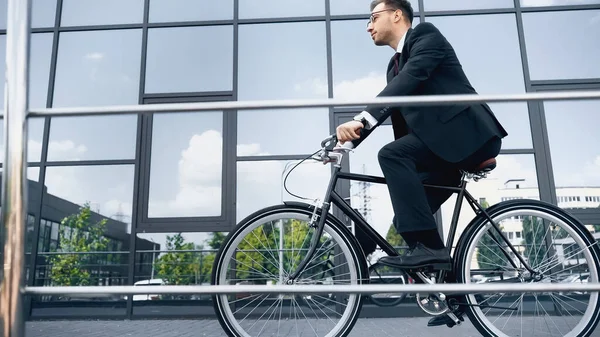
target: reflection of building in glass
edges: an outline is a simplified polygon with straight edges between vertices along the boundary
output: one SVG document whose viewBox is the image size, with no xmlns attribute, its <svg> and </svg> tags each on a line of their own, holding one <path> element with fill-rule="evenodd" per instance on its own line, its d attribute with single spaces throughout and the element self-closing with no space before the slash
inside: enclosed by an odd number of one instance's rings
<svg viewBox="0 0 600 337">
<path fill-rule="evenodd" d="M 88 254 L 79 254 L 84 264 L 90 271 L 90 279 L 94 283 L 90 285 L 126 285 L 128 278 L 130 235 L 127 223 L 114 220 L 92 211 L 90 223 L 97 223 L 103 219 L 107 219 L 102 237 L 107 239 L 106 248 L 101 251 L 94 251 Z M 35 281 L 35 286 L 47 286 L 52 285 L 49 260 L 52 255 L 69 254 L 69 249 L 61 246 L 60 237 L 60 231 L 64 228 L 66 239 L 70 239 L 76 229 L 72 229 L 61 224 L 66 217 L 78 213 L 81 206 L 47 193 L 47 188 L 44 186 L 43 202 L 41 206 L 41 213 L 40 228 L 37 243 L 37 249 Z M 26 252 L 30 255 L 34 242 L 34 231 L 35 215 L 39 210 L 40 205 L 39 194 L 41 186 L 38 182 L 28 180 L 28 210 L 26 240 Z M 136 237 L 136 246 L 138 250 L 159 250 L 161 245 Z M 150 273 L 151 264 L 137 263 L 135 272 L 142 273 Z M 140 253 L 138 257 L 141 261 L 147 260 L 152 261 L 152 253 Z"/>
<path fill-rule="evenodd" d="M 107 247 L 93 255 L 95 284 L 126 284 L 160 278 L 172 283 L 208 283 L 216 246 L 203 241 L 210 232 L 229 232 L 234 224 L 260 208 L 294 198 L 287 191 L 311 201 L 322 197 L 331 172 L 330 167 L 306 160 L 290 174 L 284 191 L 282 173 L 316 150 L 322 138 L 363 108 L 346 106 L 334 108 L 227 110 L 117 115 L 31 117 L 28 121 L 28 177 L 39 177 L 39 183 L 30 182 L 26 251 L 34 254 L 27 275 L 29 285 L 51 285 L 48 262 L 58 245 L 60 222 L 68 215 L 77 213 L 79 206 L 88 200 L 95 218 L 110 217 L 104 236 L 109 240 Z M 93 106 L 316 98 L 371 99 L 386 86 L 386 68 L 393 53 L 390 48 L 374 46 L 364 26 L 369 16 L 369 3 L 341 0 L 303 1 L 301 7 L 271 6 L 266 2 L 251 2 L 255 7 L 226 1 L 208 3 L 203 1 L 92 1 L 82 7 L 77 0 L 32 1 L 30 104 L 31 109 Z M 548 90 L 594 90 L 600 88 L 599 50 L 593 36 L 598 36 L 600 3 L 556 5 L 557 1 L 520 0 L 522 9 L 480 1 L 424 1 L 424 8 L 415 2 L 415 26 L 424 20 L 433 23 L 452 44 L 471 83 L 479 94 L 510 94 Z M 559 205 L 579 211 L 587 225 L 600 225 L 600 196 L 594 187 L 600 184 L 598 100 L 494 103 L 489 104 L 509 133 L 503 144 L 502 161 L 488 179 L 469 185 L 469 191 L 492 205 L 506 198 L 531 197 L 550 202 L 557 193 Z M 198 315 L 197 305 L 165 302 L 164 308 L 121 300 L 119 309 L 100 300 L 56 304 L 29 297 L 28 317 L 66 317 Z M 340 183 L 338 192 L 367 217 L 382 237 L 388 233 L 394 215 L 386 185 L 372 184 L 366 194 L 359 184 Z M 389 119 L 348 157 L 351 172 L 380 175 L 377 151 L 394 138 Z M 517 219 L 505 225 L 506 235 L 515 241 L 523 239 L 522 222 Z M 441 218 L 447 232 L 454 198 L 444 205 Z M 462 209 L 458 236 L 474 214 L 468 206 Z M 0 59 L 6 51 L 6 22 L 0 22 Z M 184 243 L 174 244 L 165 237 L 183 233 Z M 540 192 L 532 187 L 530 177 L 542 177 Z M 590 187 L 551 190 L 547 184 Z M 5 120 L 0 115 L 0 150 L 3 146 Z M 264 132 L 264 120 L 268 119 L 278 126 Z M 524 181 L 504 183 L 511 178 L 528 178 Z M 6 16 L 6 6 L 0 5 L 0 15 Z M 384 310 L 366 314 L 378 317 Z M 45 185 L 52 195 L 42 194 Z M 213 316 L 212 307 L 203 313 Z M 565 59 L 577 60 L 565 66 Z"/>
<path fill-rule="evenodd" d="M 506 180 L 489 177 L 478 182 L 471 182 L 468 186 L 468 190 L 482 204 L 486 203 L 491 206 L 497 203 L 510 200 L 523 199 L 540 200 L 538 188 L 536 182 L 525 179 L 510 179 Z M 600 187 L 588 186 L 577 187 L 572 186 L 568 187 L 556 187 L 558 206 L 565 209 L 600 209 Z M 520 217 L 514 217 L 507 219 L 503 219 L 500 224 L 504 234 L 508 239 L 519 251 L 524 252 L 526 246 L 532 244 L 525 239 L 524 223 L 528 220 Z M 575 264 L 579 265 L 578 259 L 583 259 L 583 254 L 570 251 L 577 247 L 571 237 L 563 238 L 553 238 L 553 246 L 556 251 L 556 256 L 561 262 L 564 269 Z M 454 243 L 455 245 L 470 220 L 475 216 L 465 200 L 462 207 L 456 237 Z M 583 223 L 596 239 L 600 239 L 600 223 Z M 445 231 L 447 235 L 450 220 L 444 220 Z M 573 268 L 568 269 L 572 272 L 577 269 Z M 473 264 L 478 265 L 474 259 Z M 526 254 L 522 255 L 527 258 Z M 446 213 L 445 216 L 451 213 Z"/>
</svg>

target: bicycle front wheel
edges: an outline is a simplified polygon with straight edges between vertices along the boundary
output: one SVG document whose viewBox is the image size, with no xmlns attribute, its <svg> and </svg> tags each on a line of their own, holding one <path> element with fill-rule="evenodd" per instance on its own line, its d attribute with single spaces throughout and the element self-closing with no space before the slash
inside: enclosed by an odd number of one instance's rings
<svg viewBox="0 0 600 337">
<path fill-rule="evenodd" d="M 214 261 L 212 283 L 216 285 L 259 284 L 287 284 L 288 278 L 307 254 L 315 228 L 308 225 L 315 208 L 300 204 L 269 207 L 248 216 L 228 235 Z M 237 293 L 232 295 L 225 294 L 213 296 L 214 308 L 222 327 L 229 336 L 285 335 L 296 332 L 313 336 L 347 336 L 358 318 L 364 298 L 358 294 L 326 294 L 320 293 L 301 296 L 303 300 L 298 300 L 300 294 Z M 363 254 L 354 237 L 347 228 L 330 214 L 326 214 L 327 218 L 318 246 L 308 265 L 293 283 L 311 285 L 360 284 L 368 281 L 368 272 Z"/>
<path fill-rule="evenodd" d="M 500 236 L 489 220 L 480 214 L 467 228 L 457 247 L 455 256 L 457 281 L 461 283 L 485 282 L 512 283 L 533 283 L 598 282 L 600 275 L 600 256 L 597 243 L 585 226 L 559 207 L 539 201 L 521 199 L 499 203 L 486 210 L 524 260 L 538 276 L 533 277 Z M 465 295 L 466 311 L 474 326 L 485 336 L 589 336 L 594 330 L 599 320 L 600 308 L 598 293 L 548 292 L 504 293 Z"/>
</svg>

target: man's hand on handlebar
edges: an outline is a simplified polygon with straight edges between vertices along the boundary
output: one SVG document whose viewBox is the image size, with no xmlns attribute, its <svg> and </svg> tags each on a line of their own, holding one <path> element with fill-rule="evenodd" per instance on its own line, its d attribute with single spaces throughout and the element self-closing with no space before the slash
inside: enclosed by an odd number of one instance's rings
<svg viewBox="0 0 600 337">
<path fill-rule="evenodd" d="M 346 142 L 361 138 L 360 137 L 360 130 L 365 126 L 359 121 L 354 121 L 354 120 L 342 124 L 337 127 L 336 132 L 337 139 L 340 145 L 342 145 Z"/>
</svg>

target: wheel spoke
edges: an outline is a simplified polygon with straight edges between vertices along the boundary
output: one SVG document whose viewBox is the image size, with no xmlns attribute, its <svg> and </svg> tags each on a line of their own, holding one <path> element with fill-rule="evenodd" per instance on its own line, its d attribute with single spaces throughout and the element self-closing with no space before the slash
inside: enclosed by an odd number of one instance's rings
<svg viewBox="0 0 600 337">
<path fill-rule="evenodd" d="M 580 234 L 587 230 L 580 223 L 572 222 L 561 209 L 536 202 L 520 201 L 519 206 L 506 206 L 504 210 L 500 207 L 490 213 L 493 220 L 504 230 L 511 231 L 520 230 L 514 219 L 519 221 L 522 228 L 524 248 L 515 247 L 518 253 L 525 256 L 524 260 L 543 278 L 538 282 L 565 282 L 567 276 L 573 274 L 589 273 L 589 282 L 597 282 L 599 278 L 599 267 L 597 243 Z M 489 335 L 502 336 L 522 335 L 532 328 L 531 336 L 545 335 L 576 336 L 588 336 L 592 326 L 598 318 L 599 305 L 597 293 L 593 293 L 587 298 L 547 292 L 536 293 L 532 295 L 499 293 L 480 300 L 473 295 L 467 295 L 468 301 L 479 306 L 467 307 L 478 319 L 472 321 L 477 329 L 485 336 Z M 470 237 L 463 240 L 469 246 L 457 247 L 456 258 L 460 259 L 458 272 L 459 282 L 470 283 L 473 275 L 482 275 L 484 282 L 535 282 L 524 269 L 513 269 L 508 256 L 504 256 L 497 244 L 492 238 L 487 220 L 482 218 L 469 233 Z M 509 253 L 512 260 L 518 263 L 518 259 L 508 247 L 504 247 Z M 512 309 L 510 315 L 505 315 L 509 309 L 495 310 L 495 306 Z"/>
<path fill-rule="evenodd" d="M 248 222 L 238 225 L 230 237 L 214 268 L 218 273 L 218 284 L 266 284 L 271 281 L 278 281 L 282 275 L 285 282 L 290 272 L 307 255 L 309 243 L 313 239 L 314 229 L 308 226 L 312 210 L 304 211 L 292 210 L 283 206 L 282 211 L 269 213 L 262 216 L 250 217 Z M 362 303 L 362 296 L 351 294 L 342 300 L 338 296 L 323 294 L 309 295 L 281 294 L 276 298 L 270 296 L 241 294 L 236 298 L 230 300 L 228 296 L 218 296 L 215 306 L 223 319 L 220 321 L 223 327 L 230 330 L 233 335 L 247 336 L 277 333 L 301 335 L 307 333 L 317 336 L 335 336 L 351 327 L 358 317 Z M 359 266 L 356 261 L 363 257 L 359 248 L 355 247 L 349 233 L 345 227 L 338 228 L 327 220 L 322 239 L 319 237 L 317 250 L 309 258 L 307 267 L 293 283 L 314 285 L 323 284 L 356 284 L 368 276 L 359 274 L 367 268 Z M 230 269 L 218 266 L 231 264 Z M 281 316 L 289 316 L 289 320 Z"/>
</svg>

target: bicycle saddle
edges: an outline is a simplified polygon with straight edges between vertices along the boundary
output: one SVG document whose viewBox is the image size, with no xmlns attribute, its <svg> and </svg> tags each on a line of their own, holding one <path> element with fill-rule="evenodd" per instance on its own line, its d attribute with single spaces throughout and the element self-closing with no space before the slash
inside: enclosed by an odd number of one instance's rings
<svg viewBox="0 0 600 337">
<path fill-rule="evenodd" d="M 489 172 L 496 168 L 497 163 L 496 158 L 490 158 L 480 163 L 480 164 L 473 168 L 466 170 L 468 172 L 472 173 Z"/>
</svg>

